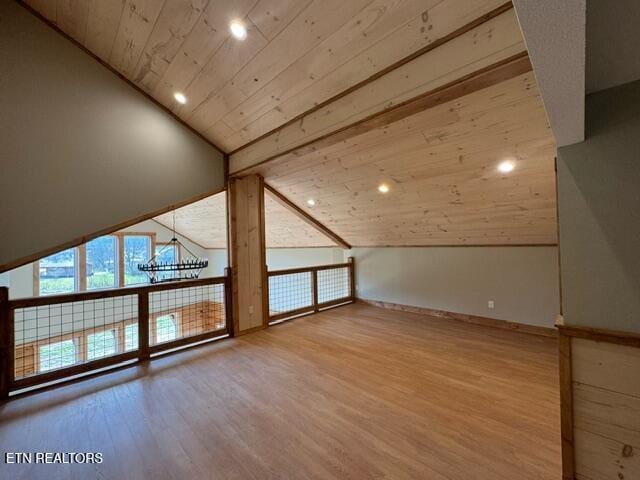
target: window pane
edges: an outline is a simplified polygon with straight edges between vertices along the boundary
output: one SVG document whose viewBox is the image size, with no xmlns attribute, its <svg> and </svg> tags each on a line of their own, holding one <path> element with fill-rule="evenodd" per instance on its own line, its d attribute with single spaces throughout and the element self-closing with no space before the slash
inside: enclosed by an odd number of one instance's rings
<svg viewBox="0 0 640 480">
<path fill-rule="evenodd" d="M 146 262 L 150 259 L 150 253 L 151 249 L 149 236 L 135 235 L 126 235 L 124 238 L 124 263 L 125 285 L 144 283 L 148 283 L 148 278 L 146 274 L 138 270 L 137 265 Z"/>
<path fill-rule="evenodd" d="M 39 362 L 40 372 L 41 372 L 73 365 L 76 359 L 76 348 L 75 343 L 72 339 L 64 341 L 45 345 L 39 347 Z"/>
<path fill-rule="evenodd" d="M 160 343 L 170 341 L 176 339 L 178 335 L 176 316 L 172 314 L 161 316 L 156 319 L 156 343 Z"/>
<path fill-rule="evenodd" d="M 117 258 L 116 255 L 116 237 L 112 236 L 105 236 L 96 239 L 86 244 L 86 264 L 87 286 L 88 290 L 107 288 L 113 288 L 117 286 L 116 271 Z"/>
<path fill-rule="evenodd" d="M 156 258 L 156 263 L 175 264 L 178 256 L 176 251 L 177 249 L 175 244 L 163 245 L 158 245 L 155 252 Z M 175 272 L 169 271 L 165 272 L 158 272 L 156 277 L 158 280 L 162 280 L 175 277 Z"/>
<path fill-rule="evenodd" d="M 93 334 L 87 336 L 87 359 L 90 360 L 110 355 L 117 353 L 117 342 L 115 329 L 107 330 Z"/>
<path fill-rule="evenodd" d="M 138 348 L 138 323 L 134 323 L 126 326 L 125 329 L 125 351 L 129 351 L 134 350 Z"/>
<path fill-rule="evenodd" d="M 76 288 L 76 249 L 69 249 L 42 259 L 38 262 L 39 272 L 39 289 L 40 295 L 46 295 L 73 292 Z"/>
</svg>

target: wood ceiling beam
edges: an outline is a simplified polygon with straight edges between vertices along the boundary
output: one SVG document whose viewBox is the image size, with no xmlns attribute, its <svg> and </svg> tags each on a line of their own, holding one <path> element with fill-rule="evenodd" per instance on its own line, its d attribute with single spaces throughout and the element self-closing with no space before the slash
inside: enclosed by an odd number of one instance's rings
<svg viewBox="0 0 640 480">
<path fill-rule="evenodd" d="M 363 133 L 353 128 L 397 109 L 425 96 L 433 96 L 462 81 L 466 81 L 510 61 L 527 55 L 526 50 L 514 11 L 508 4 L 456 31 L 443 42 L 404 63 L 400 62 L 380 76 L 370 79 L 336 98 L 328 104 L 324 103 L 299 117 L 293 123 L 289 122 L 278 128 L 268 135 L 233 152 L 230 156 L 230 173 L 235 176 L 245 174 L 255 167 L 288 154 L 296 153 L 300 148 L 310 146 L 339 132 L 350 131 L 354 135 Z M 460 96 L 469 92 L 459 88 Z"/>
<path fill-rule="evenodd" d="M 351 245 L 335 233 L 292 202 L 286 197 L 269 185 L 265 183 L 264 187 L 272 196 L 275 200 L 294 214 L 299 218 L 326 236 L 342 248 L 345 249 L 352 249 Z"/>
</svg>

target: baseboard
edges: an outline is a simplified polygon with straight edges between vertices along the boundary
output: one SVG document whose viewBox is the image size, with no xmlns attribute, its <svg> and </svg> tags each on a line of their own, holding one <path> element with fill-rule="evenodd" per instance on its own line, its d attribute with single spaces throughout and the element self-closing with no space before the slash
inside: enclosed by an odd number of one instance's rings
<svg viewBox="0 0 640 480">
<path fill-rule="evenodd" d="M 358 298 L 357 302 L 382 308 L 426 315 L 434 317 L 450 319 L 472 324 L 514 331 L 553 338 L 557 337 L 557 332 L 555 328 L 529 325 L 503 320 L 473 315 L 452 312 L 427 308 L 374 300 Z"/>
<path fill-rule="evenodd" d="M 249 328 L 235 333 L 235 337 L 241 336 L 259 331 L 267 328 L 267 325 L 260 325 L 258 326 Z"/>
</svg>

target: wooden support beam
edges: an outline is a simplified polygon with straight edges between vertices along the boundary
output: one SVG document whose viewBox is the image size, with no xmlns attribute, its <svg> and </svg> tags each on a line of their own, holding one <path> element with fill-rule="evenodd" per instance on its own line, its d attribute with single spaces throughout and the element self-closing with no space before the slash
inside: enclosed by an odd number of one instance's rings
<svg viewBox="0 0 640 480">
<path fill-rule="evenodd" d="M 264 181 L 260 175 L 250 175 L 245 177 L 230 179 L 228 187 L 229 197 L 229 229 L 230 241 L 229 250 L 232 276 L 233 320 L 233 330 L 237 336 L 248 330 L 262 328 L 268 326 L 268 292 L 266 260 L 264 212 Z"/>
<path fill-rule="evenodd" d="M 290 154 L 299 155 L 303 148 L 315 149 L 315 142 L 332 138 L 337 132 L 351 136 L 359 134 L 381 124 L 372 120 L 413 103 L 417 99 L 427 96 L 437 98 L 442 93 L 443 99 L 440 103 L 457 97 L 443 96 L 442 91 L 465 81 L 465 87 L 459 87 L 453 92 L 459 96 L 475 91 L 469 84 L 469 80 L 512 61 L 526 56 L 526 50 L 515 14 L 512 8 L 500 7 L 495 16 L 483 18 L 482 24 L 474 21 L 446 42 L 377 77 L 316 110 L 310 110 L 293 123 L 287 123 L 270 134 L 233 152 L 230 156 L 230 175 L 245 174 L 255 167 L 271 160 Z M 492 85 L 478 80 L 476 89 Z M 427 99 L 422 109 L 427 108 L 431 104 Z M 527 61 L 519 65 L 531 68 Z M 409 115 L 412 110 L 407 107 L 404 114 Z"/>
<path fill-rule="evenodd" d="M 320 222 L 292 202 L 286 197 L 275 189 L 267 184 L 264 185 L 265 190 L 269 192 L 275 200 L 294 214 L 299 218 L 314 228 L 344 249 L 352 249 L 351 245 Z"/>
</svg>

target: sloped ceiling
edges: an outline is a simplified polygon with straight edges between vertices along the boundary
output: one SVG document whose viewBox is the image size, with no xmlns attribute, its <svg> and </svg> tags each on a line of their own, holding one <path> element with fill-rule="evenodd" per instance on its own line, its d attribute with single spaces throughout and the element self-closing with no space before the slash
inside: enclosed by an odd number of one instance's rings
<svg viewBox="0 0 640 480">
<path fill-rule="evenodd" d="M 165 106 L 223 150 L 232 151 L 389 67 L 504 4 L 504 0 L 419 0 L 395 1 L 361 0 L 25 0 L 35 11 Z M 229 23 L 239 19 L 247 26 L 247 38 L 241 42 L 230 35 Z M 188 100 L 186 105 L 177 104 L 173 96 L 176 91 L 184 93 Z"/>
<path fill-rule="evenodd" d="M 227 247 L 226 194 L 223 192 L 181 208 L 175 211 L 175 228 L 178 233 L 204 248 L 210 249 Z M 299 218 L 279 203 L 274 200 L 269 192 L 265 192 L 265 224 L 267 248 L 329 247 L 336 247 L 335 243 Z M 153 219 L 170 229 L 173 228 L 173 213 L 169 212 Z"/>
<path fill-rule="evenodd" d="M 267 182 L 300 207 L 305 209 L 308 198 L 315 200 L 315 206 L 309 210 L 314 217 L 354 246 L 465 245 L 510 245 L 553 244 L 557 242 L 554 162 L 556 147 L 533 74 L 529 72 L 512 79 L 427 110 L 328 147 L 292 158 L 276 159 L 255 168 L 253 172 L 262 174 Z M 507 174 L 497 171 L 497 165 L 504 160 L 514 161 L 515 169 Z M 386 184 L 390 191 L 383 195 L 377 189 L 380 184 Z"/>
</svg>

